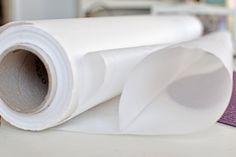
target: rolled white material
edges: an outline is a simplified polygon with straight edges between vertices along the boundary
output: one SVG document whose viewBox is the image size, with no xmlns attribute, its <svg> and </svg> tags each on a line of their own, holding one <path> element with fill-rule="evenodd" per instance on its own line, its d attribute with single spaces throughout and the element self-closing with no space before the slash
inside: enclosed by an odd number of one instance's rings
<svg viewBox="0 0 236 157">
<path fill-rule="evenodd" d="M 141 123 L 151 124 L 156 121 L 157 117 L 149 118 L 145 117 L 136 125 L 136 118 L 144 108 L 156 98 L 155 90 L 160 91 L 175 80 L 175 77 L 181 70 L 181 77 L 176 77 L 179 79 L 201 73 L 209 73 L 221 67 L 223 72 L 218 75 L 225 79 L 222 84 L 227 86 L 220 105 L 211 104 L 214 106 L 221 106 L 219 111 L 223 112 L 227 98 L 231 81 L 227 74 L 230 70 L 229 59 L 222 64 L 221 60 L 225 58 L 218 57 L 215 53 L 214 45 L 209 46 L 209 52 L 214 54 L 209 57 L 211 61 L 205 70 L 195 67 L 192 73 L 182 74 L 181 59 L 194 58 L 185 64 L 189 66 L 208 50 L 202 51 L 205 47 L 204 43 L 196 41 L 199 52 L 187 53 L 188 49 L 177 46 L 169 48 L 169 45 L 174 43 L 193 39 L 201 35 L 202 27 L 198 20 L 189 16 L 169 16 L 151 17 L 147 16 L 141 17 L 96 18 L 22 22 L 12 23 L 2 27 L 0 38 L 0 52 L 1 56 L 0 69 L 0 96 L 1 100 L 0 107 L 0 113 L 8 122 L 17 127 L 28 130 L 43 130 L 60 124 L 79 114 L 78 122 L 74 124 L 75 119 L 60 128 L 65 130 L 104 133 L 118 133 L 157 134 L 162 133 L 169 128 L 162 127 L 160 122 L 161 129 L 153 129 Z M 123 89 L 118 116 L 118 104 L 112 99 L 112 105 L 100 105 L 99 104 L 120 94 Z M 165 74 L 160 79 L 167 79 L 167 82 L 155 82 L 161 72 Z M 226 56 L 230 55 L 230 45 L 224 45 Z M 191 129 L 186 129 L 166 132 L 171 133 L 194 130 L 198 127 Z M 220 38 L 228 44 L 228 35 L 219 35 Z M 172 63 L 167 66 L 169 59 L 175 57 L 172 70 Z M 220 113 L 218 113 L 208 120 L 212 123 Z M 178 83 L 170 92 L 175 93 Z M 168 67 L 172 71 L 167 71 L 164 67 Z M 132 122 L 135 122 L 133 127 L 129 127 Z M 176 49 L 178 53 L 170 53 Z M 87 111 L 87 110 L 97 105 L 99 106 Z M 191 42 L 190 47 L 196 47 Z M 164 46 L 168 48 L 160 51 Z M 139 103 L 134 102 L 137 97 Z M 120 115 L 120 128 L 118 121 Z M 163 87 L 157 85 L 163 83 Z M 102 106 L 108 106 L 101 110 Z"/>
</svg>

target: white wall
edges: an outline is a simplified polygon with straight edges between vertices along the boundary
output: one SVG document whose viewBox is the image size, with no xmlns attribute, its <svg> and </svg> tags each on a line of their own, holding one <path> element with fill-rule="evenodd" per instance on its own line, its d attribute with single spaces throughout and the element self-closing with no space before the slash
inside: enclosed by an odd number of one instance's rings
<svg viewBox="0 0 236 157">
<path fill-rule="evenodd" d="M 77 10 L 78 6 L 77 4 L 77 0 L 3 0 L 3 7 L 5 19 L 5 21 L 22 20 L 43 19 L 64 18 L 70 18 L 77 17 Z"/>
</svg>

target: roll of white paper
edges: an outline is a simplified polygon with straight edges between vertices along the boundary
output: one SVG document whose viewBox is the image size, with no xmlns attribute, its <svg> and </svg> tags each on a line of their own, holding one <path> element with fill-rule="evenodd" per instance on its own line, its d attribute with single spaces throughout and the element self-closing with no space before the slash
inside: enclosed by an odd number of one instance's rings
<svg viewBox="0 0 236 157">
<path fill-rule="evenodd" d="M 162 91 L 173 82 L 186 77 L 201 73 L 205 74 L 221 68 L 225 72 L 224 65 L 229 65 L 229 61 L 221 63 L 222 58 L 209 57 L 213 63 L 207 63 L 207 71 L 195 67 L 192 73 L 187 72 L 182 74 L 183 68 L 181 63 L 193 55 L 193 59 L 186 63 L 187 67 L 198 61 L 199 56 L 207 54 L 200 49 L 205 48 L 204 43 L 195 44 L 200 48 L 199 52 L 187 53 L 186 48 L 170 47 L 170 44 L 193 39 L 199 37 L 202 31 L 201 23 L 196 18 L 189 16 L 161 16 L 157 17 L 145 16 L 136 16 L 132 17 L 117 17 L 37 21 L 15 22 L 2 27 L 0 37 L 0 84 L 0 114 L 11 124 L 19 128 L 29 130 L 43 130 L 61 124 L 79 114 L 79 122 L 74 124 L 77 118 L 60 129 L 101 133 L 115 133 L 160 134 L 166 129 L 166 133 L 182 132 L 178 130 L 172 132 L 158 123 L 154 127 L 152 124 L 157 117 L 145 117 L 136 125 L 136 119 L 140 113 L 147 105 L 155 102 L 154 98 L 160 98 L 154 92 Z M 218 111 L 222 111 L 225 106 L 221 104 L 226 101 L 229 92 L 226 74 L 220 74 L 223 78 L 221 86 L 226 85 L 225 94 L 221 97 L 222 102 L 216 105 L 209 101 L 212 106 L 221 106 Z M 112 105 L 99 105 L 103 102 L 121 94 L 123 88 L 119 112 L 114 99 Z M 179 90 L 178 83 L 170 89 L 173 98 L 177 97 L 175 90 Z M 228 49 L 223 49 L 228 57 L 230 53 L 230 47 L 226 45 Z M 184 104 L 189 101 L 180 99 L 177 103 Z M 213 122 L 217 116 L 211 116 L 215 118 L 209 118 L 209 122 Z M 140 123 L 152 125 L 155 129 L 146 126 Z M 133 122 L 135 127 L 127 127 Z M 120 115 L 120 128 L 117 120 Z M 195 122 L 193 116 L 188 120 Z M 157 82 L 159 74 L 163 76 Z M 164 46 L 169 48 L 160 51 Z M 102 106 L 107 108 L 99 111 Z M 215 50 L 213 45 L 209 50 Z M 178 71 L 182 72 L 177 78 Z M 165 78 L 167 82 L 160 81 Z M 177 116 L 182 112 L 176 112 Z M 161 130 L 157 129 L 159 124 Z M 165 98 L 165 93 L 161 98 Z M 96 109 L 96 114 L 92 112 Z"/>
</svg>

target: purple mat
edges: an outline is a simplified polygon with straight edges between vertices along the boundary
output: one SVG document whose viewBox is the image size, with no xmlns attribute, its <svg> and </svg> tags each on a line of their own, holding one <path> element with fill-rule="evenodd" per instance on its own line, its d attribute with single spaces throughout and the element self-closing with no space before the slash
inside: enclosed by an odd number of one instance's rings
<svg viewBox="0 0 236 157">
<path fill-rule="evenodd" d="M 218 122 L 221 123 L 236 127 L 236 72 L 234 72 L 233 75 L 233 90 L 231 98 L 229 105 L 223 115 L 219 120 Z"/>
</svg>

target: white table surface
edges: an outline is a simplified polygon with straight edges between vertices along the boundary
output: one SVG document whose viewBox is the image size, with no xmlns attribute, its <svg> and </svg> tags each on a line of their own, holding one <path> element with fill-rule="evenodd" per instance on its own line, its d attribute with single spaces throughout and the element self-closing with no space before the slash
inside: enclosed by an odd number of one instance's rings
<svg viewBox="0 0 236 157">
<path fill-rule="evenodd" d="M 185 135 L 165 136 L 153 136 L 109 135 L 96 135 L 80 133 L 59 131 L 54 129 L 50 129 L 42 132 L 32 132 L 20 130 L 9 125 L 4 120 L 0 128 L 0 157 L 75 157 L 160 157 L 232 157 L 236 157 L 236 128 L 218 123 L 206 130 L 192 134 Z M 234 69 L 236 69 L 236 61 L 234 61 Z"/>
<path fill-rule="evenodd" d="M 41 132 L 29 132 L 20 130 L 5 124 L 0 127 L 0 156 L 3 157 L 50 157 L 95 157 L 153 157 L 196 157 L 236 157 L 236 128 L 231 127 L 221 124 L 216 124 L 212 127 L 204 131 L 192 134 L 173 136 L 152 136 L 108 135 L 97 135 L 59 131 L 51 129 Z"/>
</svg>

